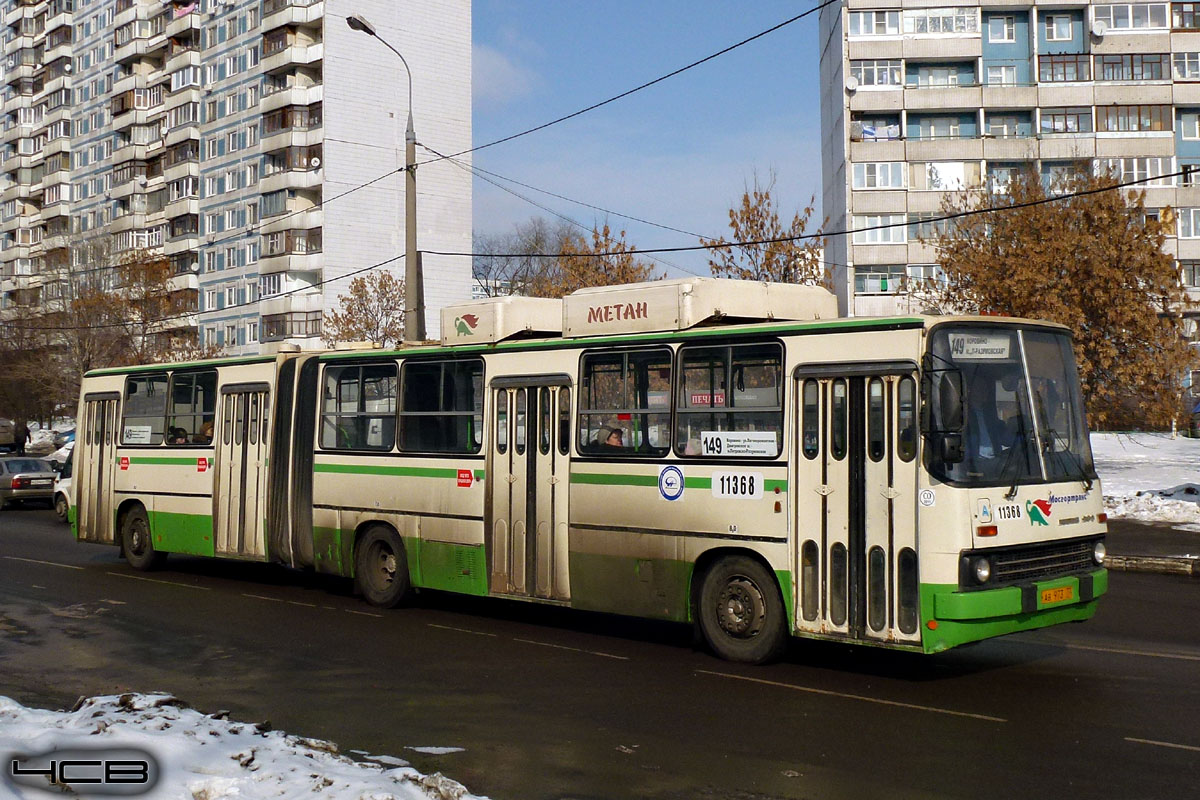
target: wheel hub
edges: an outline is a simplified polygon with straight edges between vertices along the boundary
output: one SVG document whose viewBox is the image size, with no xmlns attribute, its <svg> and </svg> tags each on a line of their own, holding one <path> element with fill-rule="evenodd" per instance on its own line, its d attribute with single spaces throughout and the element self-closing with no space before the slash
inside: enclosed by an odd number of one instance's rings
<svg viewBox="0 0 1200 800">
<path fill-rule="evenodd" d="M 743 577 L 735 577 L 730 580 L 718 597 L 717 618 L 721 627 L 726 633 L 739 638 L 750 638 L 763 629 L 766 613 L 766 603 L 761 591 L 750 579 Z"/>
</svg>

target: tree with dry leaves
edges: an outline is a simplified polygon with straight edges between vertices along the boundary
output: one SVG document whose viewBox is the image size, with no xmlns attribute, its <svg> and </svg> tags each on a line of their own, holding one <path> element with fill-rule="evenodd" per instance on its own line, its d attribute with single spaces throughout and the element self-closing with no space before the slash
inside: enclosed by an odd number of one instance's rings
<svg viewBox="0 0 1200 800">
<path fill-rule="evenodd" d="M 590 242 L 576 233 L 564 238 L 557 259 L 550 259 L 529 283 L 529 295 L 543 297 L 561 297 L 583 288 L 633 283 L 655 280 L 659 277 L 652 266 L 636 258 L 636 248 L 626 242 L 624 230 L 614 236 L 606 222 L 602 228 L 593 228 Z"/>
<path fill-rule="evenodd" d="M 755 174 L 752 187 L 745 188 L 740 206 L 730 209 L 729 217 L 732 240 L 700 238 L 702 245 L 711 249 L 710 268 L 714 276 L 748 280 L 781 282 L 814 285 L 829 285 L 829 273 L 821 261 L 822 240 L 818 231 L 809 238 L 806 232 L 814 211 L 815 197 L 810 200 L 809 205 L 793 216 L 790 226 L 783 226 L 774 194 L 775 175 L 764 187 Z M 730 242 L 757 242 L 757 244 L 734 244 Z"/>
<path fill-rule="evenodd" d="M 562 220 L 555 222 L 536 216 L 525 222 L 516 224 L 511 232 L 492 234 L 476 234 L 473 239 L 473 279 L 484 296 L 528 295 L 538 276 L 551 267 L 554 260 L 563 250 L 567 242 L 577 238 L 572 225 Z"/>
<path fill-rule="evenodd" d="M 326 313 L 322 329 L 324 342 L 331 347 L 341 342 L 368 341 L 385 348 L 395 348 L 404 341 L 404 281 L 387 270 L 379 270 L 351 279 L 348 295 L 338 295 L 339 310 Z"/>
<path fill-rule="evenodd" d="M 1162 251 L 1171 216 L 1167 208 L 1161 220 L 1146 215 L 1144 191 L 1104 190 L 1119 182 L 1112 174 L 1095 174 L 1087 164 L 1047 186 L 1033 170 L 1016 177 L 1005 187 L 946 194 L 942 209 L 945 214 L 967 214 L 948 221 L 945 233 L 929 242 L 937 247 L 946 282 L 936 291 L 941 309 L 1046 319 L 1069 326 L 1075 338 L 1075 352 L 1091 424 L 1095 427 L 1167 427 L 1177 413 L 1182 382 L 1194 358 L 1183 335 L 1181 313 L 1188 302 L 1173 258 Z"/>
</svg>

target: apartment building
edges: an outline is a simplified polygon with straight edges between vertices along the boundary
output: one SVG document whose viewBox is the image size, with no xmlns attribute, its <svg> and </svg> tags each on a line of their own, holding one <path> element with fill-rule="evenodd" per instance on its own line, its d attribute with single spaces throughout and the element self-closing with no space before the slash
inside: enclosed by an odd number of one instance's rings
<svg viewBox="0 0 1200 800">
<path fill-rule="evenodd" d="M 133 250 L 149 249 L 171 259 L 174 290 L 194 293 L 196 313 L 177 323 L 235 355 L 277 350 L 284 344 L 319 347 L 322 316 L 347 292 L 352 274 L 404 253 L 404 136 L 409 94 L 405 66 L 382 43 L 346 26 L 346 15 L 362 14 L 411 67 L 414 125 L 419 143 L 446 154 L 471 147 L 471 16 L 469 0 L 123 0 L 0 0 L 4 28 L 3 131 L 0 135 L 0 309 L 51 302 L 64 291 L 65 264 L 74 275 Z M 471 180 L 469 172 L 419 147 L 417 205 L 418 245 L 422 250 L 469 253 L 471 246 Z M 470 258 L 428 255 L 423 259 L 427 330 L 437 336 L 440 306 L 469 297 Z M 402 260 L 385 266 L 403 276 Z"/>
<path fill-rule="evenodd" d="M 912 0 L 848 0 L 822 10 L 820 16 L 824 208 L 832 231 L 892 224 L 896 226 L 826 240 L 841 311 L 855 316 L 920 311 L 920 299 L 903 290 L 907 279 L 937 278 L 936 251 L 916 239 L 934 234 L 933 223 L 947 192 L 980 185 L 1001 193 L 1014 171 L 1032 166 L 1047 181 L 1084 163 L 1113 166 L 1122 180 L 1145 180 L 1147 209 L 1174 208 L 1177 234 L 1165 247 L 1179 261 L 1188 287 L 1200 287 L 1200 3 L 1089 3 L 1060 0 L 1008 0 L 956 5 Z"/>
</svg>

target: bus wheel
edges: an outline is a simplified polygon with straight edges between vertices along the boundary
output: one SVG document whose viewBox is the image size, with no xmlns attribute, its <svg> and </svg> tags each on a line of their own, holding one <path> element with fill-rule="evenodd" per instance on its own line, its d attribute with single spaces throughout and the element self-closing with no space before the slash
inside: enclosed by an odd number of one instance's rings
<svg viewBox="0 0 1200 800">
<path fill-rule="evenodd" d="M 355 586 L 369 604 L 383 608 L 393 608 L 403 600 L 409 589 L 409 575 L 404 545 L 399 536 L 389 528 L 377 526 L 367 530 L 358 543 L 355 556 Z"/>
<path fill-rule="evenodd" d="M 147 571 L 160 567 L 165 560 L 167 554 L 155 551 L 152 542 L 150 527 L 145 509 L 137 505 L 125 514 L 121 527 L 122 546 L 126 559 L 131 566 L 138 570 Z"/>
<path fill-rule="evenodd" d="M 56 495 L 54 502 L 54 508 L 57 519 L 61 522 L 67 522 L 69 514 L 69 505 L 64 495 Z"/>
<path fill-rule="evenodd" d="M 787 642 L 785 610 L 774 578 L 760 563 L 746 556 L 733 556 L 722 559 L 711 566 L 704 577 L 700 592 L 698 620 L 701 633 L 715 654 L 727 660 L 761 665 L 780 656 Z"/>
</svg>

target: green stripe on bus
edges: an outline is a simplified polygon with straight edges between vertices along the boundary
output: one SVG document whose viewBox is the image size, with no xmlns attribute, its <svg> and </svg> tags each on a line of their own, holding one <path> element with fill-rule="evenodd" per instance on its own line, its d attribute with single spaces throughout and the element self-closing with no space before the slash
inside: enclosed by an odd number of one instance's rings
<svg viewBox="0 0 1200 800">
<path fill-rule="evenodd" d="M 153 465 L 181 465 L 195 467 L 200 457 L 128 457 L 128 461 L 130 465 L 138 464 Z M 118 457 L 116 460 L 117 465 L 120 465 L 122 458 Z"/>
<path fill-rule="evenodd" d="M 604 485 L 645 486 L 656 487 L 658 483 L 658 477 L 654 475 L 640 475 L 601 473 L 571 473 L 569 482 L 579 484 Z M 712 489 L 712 477 L 685 477 L 684 483 L 685 488 L 700 489 Z M 765 491 L 773 492 L 777 487 L 781 492 L 787 490 L 787 479 L 768 479 L 763 481 Z"/>
<path fill-rule="evenodd" d="M 396 466 L 334 464 L 319 464 L 314 464 L 313 473 L 351 474 L 438 478 L 450 478 L 457 479 L 459 470 L 455 468 L 439 468 Z M 485 470 L 473 470 L 474 481 L 482 481 L 485 475 Z"/>
</svg>

